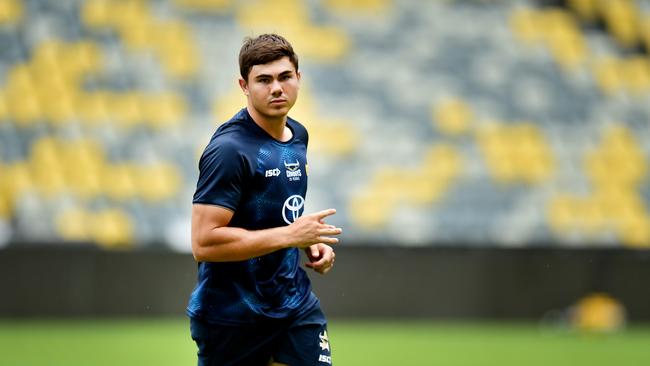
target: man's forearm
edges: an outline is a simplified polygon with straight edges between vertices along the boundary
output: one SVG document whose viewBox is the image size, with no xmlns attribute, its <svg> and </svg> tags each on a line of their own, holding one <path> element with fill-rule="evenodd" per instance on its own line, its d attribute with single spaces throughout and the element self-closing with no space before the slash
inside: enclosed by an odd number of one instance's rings
<svg viewBox="0 0 650 366">
<path fill-rule="evenodd" d="M 197 235 L 192 241 L 192 249 L 195 259 L 200 262 L 216 262 L 241 261 L 261 256 L 282 249 L 292 246 L 289 231 L 289 226 L 254 231 L 233 227 L 220 227 L 211 229 Z"/>
</svg>

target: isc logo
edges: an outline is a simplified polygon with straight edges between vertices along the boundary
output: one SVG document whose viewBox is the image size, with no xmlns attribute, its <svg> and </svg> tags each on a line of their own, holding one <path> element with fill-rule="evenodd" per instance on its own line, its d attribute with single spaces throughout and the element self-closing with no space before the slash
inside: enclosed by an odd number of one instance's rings
<svg viewBox="0 0 650 366">
<path fill-rule="evenodd" d="M 275 177 L 280 175 L 281 173 L 280 169 L 276 168 L 274 169 L 272 169 L 266 170 L 265 175 L 265 177 Z"/>
<path fill-rule="evenodd" d="M 329 356 L 321 354 L 320 356 L 319 354 L 319 361 L 322 362 L 326 363 L 331 364 L 331 356 Z"/>
</svg>

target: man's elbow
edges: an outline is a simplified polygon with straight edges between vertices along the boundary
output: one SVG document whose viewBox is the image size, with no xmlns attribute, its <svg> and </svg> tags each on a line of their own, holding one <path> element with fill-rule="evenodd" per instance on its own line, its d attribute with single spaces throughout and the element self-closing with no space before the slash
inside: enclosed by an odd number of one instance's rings
<svg viewBox="0 0 650 366">
<path fill-rule="evenodd" d="M 206 260 L 205 255 L 206 257 L 205 248 L 200 245 L 201 244 L 193 240 L 192 245 L 192 253 L 195 261 L 198 262 L 205 262 Z"/>
</svg>

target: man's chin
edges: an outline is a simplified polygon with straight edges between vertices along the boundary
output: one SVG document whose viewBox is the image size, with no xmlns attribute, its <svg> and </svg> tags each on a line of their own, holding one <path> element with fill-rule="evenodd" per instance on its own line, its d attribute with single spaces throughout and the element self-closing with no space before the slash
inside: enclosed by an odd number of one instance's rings
<svg viewBox="0 0 650 366">
<path fill-rule="evenodd" d="M 274 118 L 283 117 L 287 115 L 290 109 L 290 108 L 286 106 L 282 106 L 282 107 L 273 108 L 269 108 L 266 112 L 267 115 Z"/>
</svg>

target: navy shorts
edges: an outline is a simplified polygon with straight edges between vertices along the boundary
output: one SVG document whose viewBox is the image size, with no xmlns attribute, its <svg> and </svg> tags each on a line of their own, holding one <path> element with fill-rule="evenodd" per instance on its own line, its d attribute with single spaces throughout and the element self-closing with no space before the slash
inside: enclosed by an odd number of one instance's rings
<svg viewBox="0 0 650 366">
<path fill-rule="evenodd" d="M 190 327 L 192 339 L 196 342 L 198 349 L 198 366 L 267 366 L 271 360 L 292 366 L 331 366 L 331 351 L 327 331 L 327 327 L 320 307 L 316 306 L 313 310 L 297 319 L 291 319 L 271 320 L 260 324 L 240 326 L 235 326 L 212 324 L 194 318 L 190 318 Z"/>
</svg>

